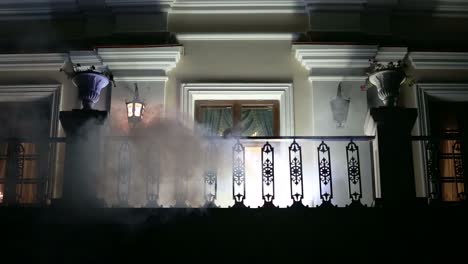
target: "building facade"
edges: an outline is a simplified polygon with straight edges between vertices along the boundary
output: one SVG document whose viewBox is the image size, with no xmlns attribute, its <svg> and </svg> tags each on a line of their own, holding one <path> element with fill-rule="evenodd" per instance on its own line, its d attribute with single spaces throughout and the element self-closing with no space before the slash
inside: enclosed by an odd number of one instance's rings
<svg viewBox="0 0 468 264">
<path fill-rule="evenodd" d="M 226 207 L 239 205 L 287 207 L 297 203 L 313 207 L 320 205 L 346 206 L 355 203 L 379 207 L 379 201 L 407 201 L 461 203 L 466 199 L 465 147 L 468 57 L 467 44 L 468 3 L 461 1 L 304 1 L 265 0 L 257 1 L 199 1 L 179 0 L 157 1 L 45 1 L 6 1 L 0 2 L 2 37 L 0 44 L 0 93 L 2 152 L 0 167 L 0 202 L 7 206 L 49 206 L 60 203 L 69 194 L 69 198 L 109 207 L 200 207 L 206 204 Z M 92 95 L 84 95 L 75 76 L 87 71 L 109 76 L 81 81 L 95 89 L 101 81 L 114 80 Z M 135 123 L 127 117 L 135 112 L 127 104 L 139 98 L 144 104 L 143 118 Z M 64 112 L 87 108 L 80 100 L 87 96 L 88 102 L 96 101 L 88 117 L 67 116 Z M 206 134 L 225 138 L 221 140 L 205 141 Z"/>
</svg>

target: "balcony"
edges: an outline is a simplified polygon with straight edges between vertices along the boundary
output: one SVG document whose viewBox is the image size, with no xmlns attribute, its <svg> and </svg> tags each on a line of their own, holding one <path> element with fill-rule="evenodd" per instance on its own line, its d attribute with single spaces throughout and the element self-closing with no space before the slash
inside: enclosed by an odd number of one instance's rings
<svg viewBox="0 0 468 264">
<path fill-rule="evenodd" d="M 377 139 L 372 137 L 299 137 L 216 139 L 202 140 L 200 147 L 205 150 L 191 161 L 193 146 L 184 141 L 180 150 L 174 149 L 172 155 L 187 154 L 174 160 L 175 165 L 185 162 L 191 172 L 175 179 L 173 171 L 186 172 L 181 166 L 171 167 L 169 151 L 160 163 L 141 148 L 148 139 L 129 137 L 109 137 L 103 140 L 99 171 L 100 181 L 97 196 L 106 203 L 102 207 L 71 208 L 60 204 L 58 198 L 51 195 L 58 178 L 67 176 L 65 149 L 70 147 L 64 137 L 45 140 L 7 139 L 9 152 L 2 156 L 2 162 L 16 166 L 1 169 L 16 176 L 29 160 L 44 160 L 46 165 L 36 167 L 36 171 L 44 171 L 40 181 L 23 181 L 21 176 L 14 182 L 3 176 L 1 184 L 44 184 L 44 198 L 35 204 L 23 203 L 22 193 L 15 192 L 13 203 L 4 203 L 0 211 L 0 222 L 5 255 L 11 253 L 13 257 L 39 256 L 43 259 L 67 259 L 72 255 L 74 259 L 87 260 L 98 257 L 112 261 L 132 256 L 132 260 L 156 257 L 173 257 L 176 248 L 179 259 L 221 255 L 248 256 L 260 256 L 266 260 L 287 254 L 290 260 L 310 260 L 311 256 L 325 258 L 332 263 L 342 258 L 375 261 L 375 254 L 395 255 L 417 255 L 419 259 L 432 260 L 434 253 L 447 258 L 447 252 L 461 252 L 466 246 L 466 208 L 461 206 L 442 206 L 448 203 L 438 199 L 435 192 L 431 191 L 430 204 L 421 206 L 397 207 L 379 203 L 376 194 L 378 168 L 373 157 Z M 426 143 L 447 140 L 431 137 L 412 137 L 415 153 L 422 146 L 445 146 Z M 35 155 L 26 155 L 27 144 L 43 145 Z M 424 164 L 432 176 L 437 167 L 428 154 L 429 162 Z M 416 245 L 422 245 L 433 253 L 425 255 L 414 249 Z M 25 241 L 37 245 L 24 251 Z M 430 183 L 437 183 L 440 177 L 427 177 Z M 28 190 L 10 187 L 2 190 Z M 226 209 L 206 208 L 215 205 Z M 459 184 L 460 178 L 451 181 Z M 435 149 L 428 148 L 430 155 Z"/>
<path fill-rule="evenodd" d="M 98 175 L 94 184 L 99 207 L 116 208 L 193 208 L 208 207 L 231 208 L 297 208 L 330 207 L 379 207 L 381 178 L 376 156 L 376 138 L 367 136 L 344 136 L 334 137 L 298 136 L 294 137 L 246 137 L 226 139 L 220 138 L 202 138 L 192 141 L 158 142 L 147 138 L 129 137 L 107 137 L 100 143 L 102 147 L 99 156 L 99 165 L 93 169 Z M 66 138 L 52 138 L 47 140 L 27 139 L 2 139 L 2 152 L 0 158 L 0 202 L 5 206 L 45 207 L 52 206 L 61 198 L 61 186 L 63 181 L 66 156 Z M 463 169 L 464 157 L 461 150 L 461 137 L 452 135 L 444 138 L 421 136 L 413 137 L 414 167 L 418 167 L 418 160 L 424 159 L 422 166 L 426 185 L 427 198 L 419 198 L 421 204 L 460 204 L 466 199 Z"/>
</svg>

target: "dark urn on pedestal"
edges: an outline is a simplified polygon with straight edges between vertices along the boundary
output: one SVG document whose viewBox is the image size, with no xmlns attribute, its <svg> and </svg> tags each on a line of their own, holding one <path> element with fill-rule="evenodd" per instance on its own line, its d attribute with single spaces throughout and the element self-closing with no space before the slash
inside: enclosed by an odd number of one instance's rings
<svg viewBox="0 0 468 264">
<path fill-rule="evenodd" d="M 104 75 L 94 71 L 90 70 L 88 71 L 80 72 L 75 75 L 72 79 L 73 84 L 78 88 L 79 97 L 82 102 L 83 109 L 92 109 L 95 103 L 99 101 L 100 94 L 102 90 L 109 84 L 110 80 Z"/>
<path fill-rule="evenodd" d="M 369 75 L 369 82 L 377 87 L 378 95 L 383 102 L 384 106 L 370 109 L 370 113 L 376 125 L 377 142 L 380 185 L 380 196 L 376 202 L 377 206 L 393 207 L 412 206 L 416 205 L 415 178 L 414 180 L 411 134 L 417 115 L 417 110 L 412 108 L 397 107 L 397 103 L 401 84 L 405 82 L 406 76 L 400 63 L 395 64 L 391 62 L 385 65 L 373 63 L 373 69 Z"/>
<path fill-rule="evenodd" d="M 63 185 L 63 192 L 60 204 L 66 207 L 77 208 L 100 207 L 105 205 L 98 197 L 98 192 L 97 187 L 98 177 L 102 174 L 100 170 L 101 164 L 102 127 L 108 115 L 107 111 L 96 110 L 92 109 L 93 105 L 98 102 L 101 91 L 109 84 L 111 78 L 102 73 L 94 71 L 94 66 L 88 70 L 79 72 L 67 73 L 78 90 L 79 98 L 82 102 L 83 108 L 60 112 L 60 121 L 66 133 L 67 138 L 66 143 L 65 163 Z"/>
<path fill-rule="evenodd" d="M 406 81 L 406 76 L 402 68 L 399 63 L 397 64 L 390 63 L 383 66 L 379 64 L 373 64 L 378 66 L 374 66 L 374 68 L 369 75 L 369 82 L 374 85 L 377 89 L 379 98 L 384 104 L 386 106 L 392 107 L 397 105 L 397 101 L 399 96 L 400 86 Z"/>
</svg>

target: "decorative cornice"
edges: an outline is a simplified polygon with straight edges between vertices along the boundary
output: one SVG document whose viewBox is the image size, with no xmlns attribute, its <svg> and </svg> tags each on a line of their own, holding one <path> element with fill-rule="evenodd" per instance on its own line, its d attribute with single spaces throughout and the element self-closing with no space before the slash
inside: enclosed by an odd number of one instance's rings
<svg viewBox="0 0 468 264">
<path fill-rule="evenodd" d="M 124 82 L 165 82 L 169 79 L 168 78 L 167 76 L 116 76 L 115 78 L 114 76 L 114 81 L 119 82 L 119 81 Z"/>
<path fill-rule="evenodd" d="M 125 8 L 128 12 L 128 8 L 129 9 L 134 12 L 141 11 L 150 11 L 156 9 L 161 12 L 166 12 L 170 11 L 171 7 L 175 0 L 118 0 L 105 0 L 106 6 L 115 9 Z"/>
<path fill-rule="evenodd" d="M 60 91 L 61 84 L 39 84 L 35 85 L 0 85 L 0 101 L 15 101 L 17 102 L 28 101 L 45 98 L 55 94 Z"/>
<path fill-rule="evenodd" d="M 395 63 L 404 59 L 408 52 L 408 49 L 405 47 L 380 47 L 375 58 L 376 61 L 382 64 L 386 64 L 390 62 L 394 62 Z"/>
<path fill-rule="evenodd" d="M 58 132 L 59 123 L 58 119 L 60 106 L 60 97 L 62 85 L 57 83 L 50 84 L 45 84 L 23 85 L 0 85 L 0 102 L 4 101 L 11 102 L 20 102 L 29 101 L 46 98 L 51 98 L 50 125 L 51 123 L 50 132 L 50 137 L 56 137 L 59 131 Z"/>
<path fill-rule="evenodd" d="M 86 51 L 70 51 L 69 54 L 62 53 L 26 54 L 0 54 L 0 71 L 57 71 L 64 66 L 66 60 L 69 59 L 75 67 L 78 63 L 81 67 L 88 68 L 93 65 L 98 69 L 101 67 L 106 67 L 113 71 L 126 70 L 146 70 L 159 71 L 163 74 L 176 66 L 183 53 L 183 46 L 162 46 L 160 47 L 132 48 L 100 48 L 96 50 Z"/>
<path fill-rule="evenodd" d="M 67 54 L 63 53 L 42 53 L 38 54 L 0 54 L 0 71 L 58 71 L 62 67 L 67 56 Z"/>
<path fill-rule="evenodd" d="M 367 78 L 367 76 L 340 76 L 336 75 L 338 76 L 311 76 L 307 79 L 310 81 L 357 81 L 364 82 Z"/>
<path fill-rule="evenodd" d="M 411 63 L 415 69 L 420 69 L 443 70 L 456 70 L 454 69 L 463 70 L 468 70 L 468 52 L 409 52 L 409 59 Z"/>
<path fill-rule="evenodd" d="M 468 99 L 468 83 L 418 83 L 417 88 L 421 90 L 426 94 L 432 97 L 432 98 L 436 98 L 440 100 L 456 102 L 466 102 Z"/>
<path fill-rule="evenodd" d="M 296 58 L 307 70 L 311 70 L 313 68 L 367 68 L 370 64 L 369 59 L 374 58 L 377 53 L 377 46 L 357 45 L 305 45 L 299 44 L 297 45 L 293 45 L 293 50 Z"/>
<path fill-rule="evenodd" d="M 105 71 L 104 67 L 105 67 L 95 51 L 91 50 L 89 51 L 70 51 L 69 54 L 69 58 L 70 60 L 76 68 L 81 70 L 85 70 L 89 69 L 90 66 L 94 66 L 98 71 Z M 76 67 L 79 63 L 80 67 Z"/>
<path fill-rule="evenodd" d="M 291 33 L 230 33 L 213 33 L 209 34 L 205 33 L 189 33 L 187 34 L 177 34 L 177 39 L 180 41 L 234 41 L 239 40 L 243 41 L 250 40 L 284 40 L 291 41 L 295 39 L 295 34 Z"/>
<path fill-rule="evenodd" d="M 102 62 L 95 51 L 90 50 L 87 50 L 83 51 L 70 51 L 69 54 L 70 59 L 73 64 L 79 64 L 83 66 L 90 66 L 92 65 L 97 66 L 102 64 Z"/>
<path fill-rule="evenodd" d="M 365 5 L 369 0 L 303 0 L 306 6 L 307 11 L 311 12 L 320 11 L 360 11 L 364 9 Z"/>
<path fill-rule="evenodd" d="M 158 47 L 136 48 L 101 48 L 97 49 L 97 53 L 102 60 L 103 64 L 107 65 L 110 70 L 162 70 L 166 72 L 174 68 L 180 59 L 184 51 L 182 46 L 174 46 L 170 47 Z"/>
<path fill-rule="evenodd" d="M 266 13 L 305 13 L 305 5 L 303 1 L 293 0 L 177 0 L 173 3 L 171 13 L 194 14 L 236 14 L 259 13 L 257 14 Z"/>
</svg>

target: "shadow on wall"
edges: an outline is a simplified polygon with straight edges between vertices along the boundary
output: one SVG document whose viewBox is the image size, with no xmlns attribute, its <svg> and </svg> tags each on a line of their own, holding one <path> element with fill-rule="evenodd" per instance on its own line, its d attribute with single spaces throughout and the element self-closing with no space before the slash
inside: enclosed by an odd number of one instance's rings
<svg viewBox="0 0 468 264">
<path fill-rule="evenodd" d="M 91 49 L 97 46 L 114 45 L 154 45 L 163 43 L 168 44 L 175 41 L 173 36 L 167 32 L 167 1 L 97 1 L 93 0 L 65 1 L 48 0 L 29 4 L 22 1 L 9 1 L 5 4 L 0 3 L 0 8 L 9 10 L 11 19 L 5 18 L 0 21 L 0 26 L 2 30 L 2 39 L 0 39 L 0 53 L 67 52 L 71 49 Z"/>
</svg>

